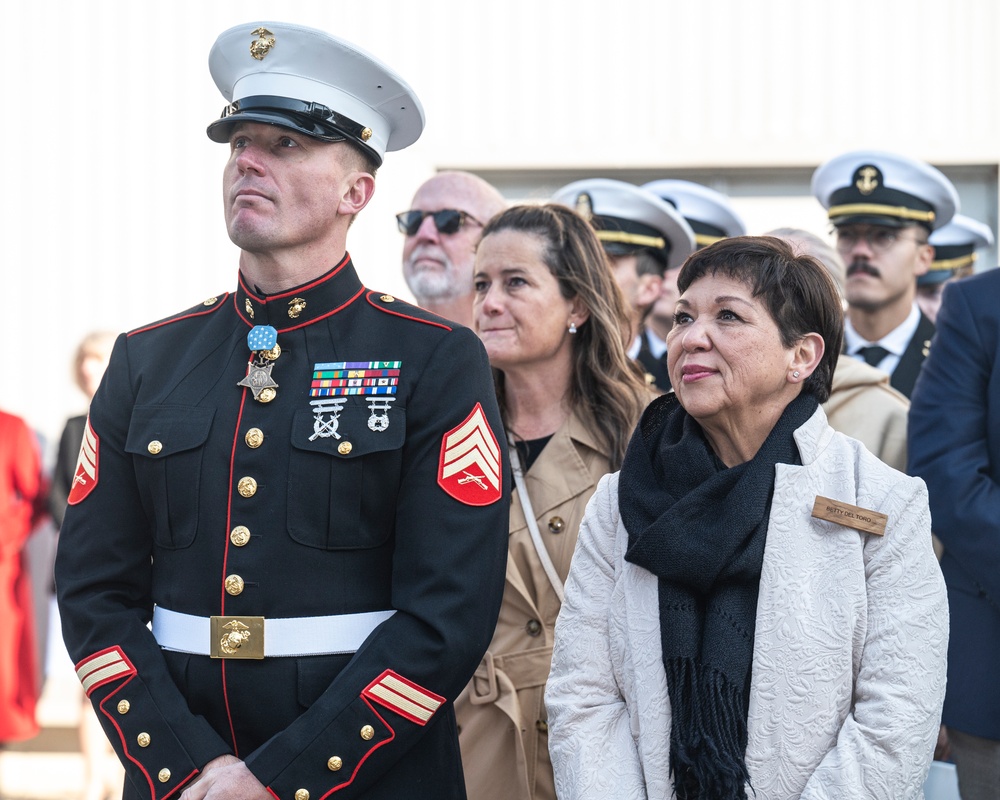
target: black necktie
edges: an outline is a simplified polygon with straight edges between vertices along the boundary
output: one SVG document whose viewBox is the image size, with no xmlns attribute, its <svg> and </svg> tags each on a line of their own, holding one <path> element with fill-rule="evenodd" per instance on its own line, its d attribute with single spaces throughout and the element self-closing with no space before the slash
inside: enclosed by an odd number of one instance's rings
<svg viewBox="0 0 1000 800">
<path fill-rule="evenodd" d="M 887 349 L 881 346 L 875 345 L 860 348 L 858 352 L 869 365 L 876 368 L 889 353 Z"/>
</svg>

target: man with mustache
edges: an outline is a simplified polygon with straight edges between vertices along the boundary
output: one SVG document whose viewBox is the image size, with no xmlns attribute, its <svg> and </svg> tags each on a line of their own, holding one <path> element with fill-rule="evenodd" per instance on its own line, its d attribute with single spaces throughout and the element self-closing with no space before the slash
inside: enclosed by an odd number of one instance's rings
<svg viewBox="0 0 1000 800">
<path fill-rule="evenodd" d="M 483 227 L 488 220 L 506 207 L 506 201 L 497 189 L 471 172 L 447 171 L 436 175 L 419 186 L 409 210 L 397 215 L 398 226 L 405 237 L 403 252 L 403 271 L 406 282 L 418 305 L 450 320 L 466 326 L 471 326 L 474 294 L 472 276 L 475 251 Z"/>
<path fill-rule="evenodd" d="M 946 224 L 956 213 L 959 201 L 955 188 L 940 171 L 920 161 L 885 152 L 863 151 L 842 154 L 819 167 L 812 177 L 812 193 L 826 209 L 835 231 L 837 249 L 847 268 L 845 293 L 848 304 L 845 335 L 845 352 L 889 374 L 891 386 L 909 398 L 934 333 L 933 323 L 922 314 L 915 301 L 917 277 L 927 272 L 934 258 L 934 248 L 928 242 L 930 233 Z"/>
</svg>

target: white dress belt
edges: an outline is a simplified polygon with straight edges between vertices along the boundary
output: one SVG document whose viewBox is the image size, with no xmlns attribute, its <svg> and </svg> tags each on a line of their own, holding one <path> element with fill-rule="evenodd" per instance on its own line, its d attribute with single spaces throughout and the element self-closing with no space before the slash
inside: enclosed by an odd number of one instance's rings
<svg viewBox="0 0 1000 800">
<path fill-rule="evenodd" d="M 268 618 L 264 620 L 264 657 L 272 657 L 354 653 L 377 627 L 395 614 L 394 610 L 350 614 L 289 618 Z M 155 606 L 152 623 L 152 634 L 163 649 L 208 656 L 211 651 L 211 618 L 186 614 Z"/>
</svg>

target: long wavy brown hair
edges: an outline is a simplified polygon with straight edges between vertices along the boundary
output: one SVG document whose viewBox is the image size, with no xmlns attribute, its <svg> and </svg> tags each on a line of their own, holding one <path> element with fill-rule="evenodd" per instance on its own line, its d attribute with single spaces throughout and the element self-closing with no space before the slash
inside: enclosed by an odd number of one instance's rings
<svg viewBox="0 0 1000 800">
<path fill-rule="evenodd" d="M 591 226 L 570 208 L 555 204 L 514 206 L 495 216 L 483 229 L 482 239 L 500 231 L 509 230 L 534 235 L 544 242 L 543 260 L 559 284 L 561 295 L 568 300 L 579 298 L 590 314 L 572 338 L 573 368 L 569 399 L 572 407 L 586 419 L 606 449 L 613 471 L 620 467 L 633 427 L 651 396 L 642 377 L 642 372 L 626 355 L 629 339 L 629 319 L 624 301 L 604 251 Z M 503 371 L 494 369 L 497 397 L 504 423 L 509 424 Z"/>
</svg>

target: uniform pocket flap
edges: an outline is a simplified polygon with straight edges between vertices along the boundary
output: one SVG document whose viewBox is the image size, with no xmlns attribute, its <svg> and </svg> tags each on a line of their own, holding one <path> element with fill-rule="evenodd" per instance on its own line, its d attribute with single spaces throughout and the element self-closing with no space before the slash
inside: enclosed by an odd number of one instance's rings
<svg viewBox="0 0 1000 800">
<path fill-rule="evenodd" d="M 133 410 L 125 447 L 126 452 L 153 458 L 162 458 L 201 446 L 207 441 L 215 411 L 214 409 L 202 407 L 156 405 L 152 406 L 136 406 Z"/>
<path fill-rule="evenodd" d="M 326 454 L 341 459 L 354 459 L 368 454 L 402 448 L 405 440 L 405 408 L 394 405 L 372 409 L 355 398 L 348 398 L 346 403 L 340 407 L 316 405 L 314 409 L 299 409 L 294 416 L 291 438 L 292 445 L 297 449 Z"/>
</svg>

